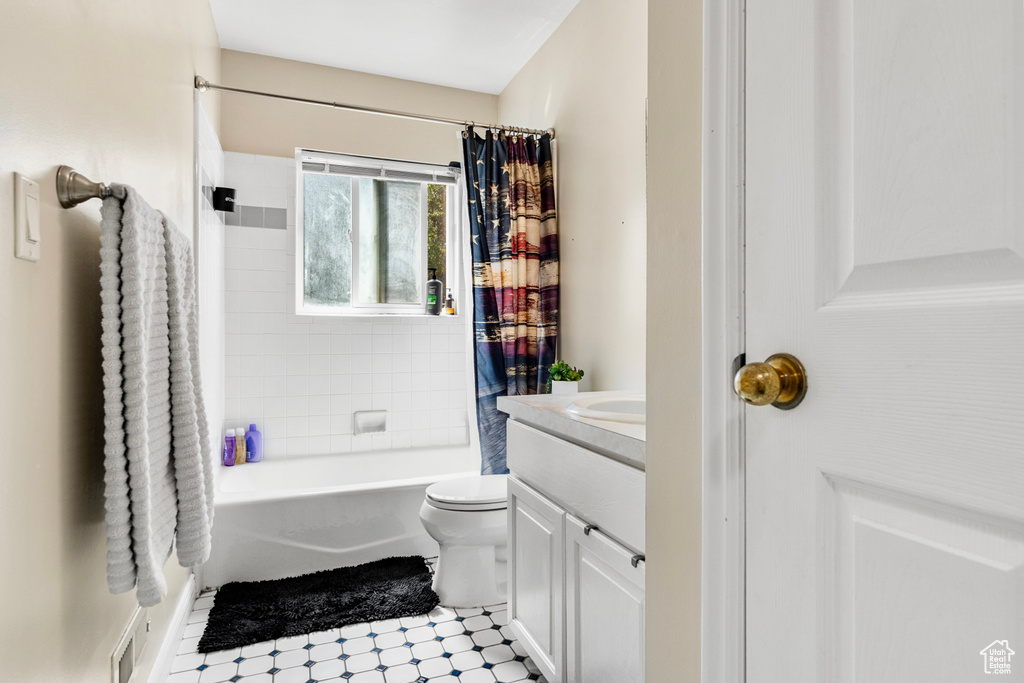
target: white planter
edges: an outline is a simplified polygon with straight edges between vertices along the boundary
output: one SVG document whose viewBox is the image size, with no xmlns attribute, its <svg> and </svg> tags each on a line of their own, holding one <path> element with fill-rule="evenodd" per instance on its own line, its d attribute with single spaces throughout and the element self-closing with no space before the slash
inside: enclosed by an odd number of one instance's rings
<svg viewBox="0 0 1024 683">
<path fill-rule="evenodd" d="M 574 394 L 578 393 L 579 387 L 579 381 L 558 381 L 552 380 L 552 394 Z"/>
</svg>

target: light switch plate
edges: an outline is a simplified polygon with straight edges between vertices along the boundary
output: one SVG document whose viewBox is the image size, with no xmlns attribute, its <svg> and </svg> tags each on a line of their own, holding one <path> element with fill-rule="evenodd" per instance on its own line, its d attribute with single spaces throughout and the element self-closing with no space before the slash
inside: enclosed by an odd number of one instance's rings
<svg viewBox="0 0 1024 683">
<path fill-rule="evenodd" d="M 40 197 L 39 184 L 15 171 L 14 176 L 15 237 L 15 257 L 35 262 L 39 260 L 41 248 L 40 207 Z"/>
</svg>

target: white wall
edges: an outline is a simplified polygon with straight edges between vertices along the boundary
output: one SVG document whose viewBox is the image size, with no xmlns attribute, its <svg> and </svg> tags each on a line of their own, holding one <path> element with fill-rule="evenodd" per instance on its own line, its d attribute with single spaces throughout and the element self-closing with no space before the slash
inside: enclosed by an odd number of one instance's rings
<svg viewBox="0 0 1024 683">
<path fill-rule="evenodd" d="M 701 335 L 701 266 L 702 0 L 649 0 L 649 97 L 647 279 L 647 355 L 649 368 L 647 384 L 647 556 L 646 673 L 648 681 L 700 681 L 701 615 L 701 384 L 702 380 Z"/>
<path fill-rule="evenodd" d="M 453 126 L 352 112 L 242 95 L 223 94 L 221 140 L 226 151 L 292 158 L 295 147 L 443 164 L 462 159 L 460 129 Z M 497 96 L 230 50 L 222 50 L 223 81 L 227 85 L 301 97 L 435 115 L 459 119 L 491 122 L 497 118 Z M 453 48 L 452 59 L 460 59 L 460 51 Z"/>
<path fill-rule="evenodd" d="M 258 423 L 265 440 L 265 455 L 271 458 L 430 446 L 467 445 L 470 441 L 468 405 L 471 387 L 468 362 L 469 332 L 467 316 L 304 316 L 295 314 L 295 159 L 230 153 L 226 155 L 226 183 L 237 189 L 236 204 L 286 210 L 285 229 L 245 226 L 244 211 L 226 215 L 229 223 L 242 222 L 227 227 L 227 372 L 225 413 L 228 427 Z M 353 412 L 366 410 L 388 410 L 388 432 L 353 436 Z"/>
<path fill-rule="evenodd" d="M 0 28 L 0 296 L 0 572 L 0 640 L 6 648 L 0 678 L 11 681 L 52 683 L 109 680 L 109 657 L 136 604 L 133 594 L 111 596 L 106 588 L 103 489 L 103 407 L 100 355 L 99 244 L 99 201 L 71 210 L 60 209 L 53 185 L 56 166 L 68 163 L 95 180 L 129 182 L 191 235 L 193 207 L 193 75 L 196 70 L 217 79 L 220 49 L 207 0 L 5 2 Z M 35 264 L 13 258 L 12 174 L 16 170 L 41 183 L 41 260 Z M 159 644 L 188 575 L 172 557 L 166 564 L 169 593 L 152 611 L 151 643 Z M 140 678 L 147 674 L 159 647 L 148 647 Z M 213 122 L 219 120 L 216 106 L 209 107 Z"/>
<path fill-rule="evenodd" d="M 556 128 L 560 277 L 560 320 L 558 357 L 585 369 L 584 388 L 594 390 L 645 389 L 645 292 L 646 262 L 645 99 L 647 95 L 647 0 L 581 0 L 564 22 L 499 95 L 499 117 L 502 123 L 542 129 Z"/>
</svg>

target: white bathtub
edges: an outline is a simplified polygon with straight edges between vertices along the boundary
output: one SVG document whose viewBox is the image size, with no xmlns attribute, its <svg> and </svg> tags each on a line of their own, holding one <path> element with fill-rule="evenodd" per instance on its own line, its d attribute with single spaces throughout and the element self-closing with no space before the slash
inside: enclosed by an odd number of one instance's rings
<svg viewBox="0 0 1024 683">
<path fill-rule="evenodd" d="M 479 472 L 479 453 L 471 446 L 371 452 L 270 460 L 218 470 L 211 558 L 197 574 L 205 586 L 220 586 L 229 581 L 275 579 L 365 562 L 390 556 L 417 554 L 435 556 L 439 546 L 425 532 L 418 517 L 426 486 L 440 480 Z"/>
</svg>

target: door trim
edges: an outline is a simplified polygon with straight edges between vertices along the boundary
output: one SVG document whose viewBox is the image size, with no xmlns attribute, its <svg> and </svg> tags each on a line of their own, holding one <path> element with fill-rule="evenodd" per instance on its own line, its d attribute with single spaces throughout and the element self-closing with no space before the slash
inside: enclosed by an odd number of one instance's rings
<svg viewBox="0 0 1024 683">
<path fill-rule="evenodd" d="M 745 556 L 743 406 L 731 391 L 734 360 L 744 352 L 744 48 L 745 0 L 704 3 L 703 35 L 702 228 L 702 353 L 703 357 L 702 404 L 702 682 L 707 683 L 742 683 L 745 679 Z"/>
</svg>

